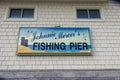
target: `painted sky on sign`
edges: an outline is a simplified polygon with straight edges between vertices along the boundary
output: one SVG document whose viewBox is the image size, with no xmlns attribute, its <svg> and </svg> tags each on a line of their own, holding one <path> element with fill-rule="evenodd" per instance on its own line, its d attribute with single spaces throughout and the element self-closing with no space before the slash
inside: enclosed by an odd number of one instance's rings
<svg viewBox="0 0 120 80">
<path fill-rule="evenodd" d="M 34 27 L 30 28 L 32 27 L 26 28 L 28 27 L 24 28 L 26 27 L 22 28 L 20 28 L 19 39 L 19 46 L 21 42 L 21 37 L 26 37 L 24 38 L 28 39 L 28 44 L 31 45 L 35 42 L 49 42 L 47 43 L 52 42 L 66 42 L 64 43 L 69 44 L 71 42 L 85 42 L 89 45 L 92 45 L 90 43 L 90 39 L 89 28 L 46 28 Z M 33 42 L 32 43 L 33 35 L 34 32 L 37 32 L 37 35 L 42 32 L 44 34 L 48 34 L 54 32 L 52 33 L 56 33 L 55 37 L 44 38 L 38 39 Z M 58 37 L 60 32 L 63 32 L 65 34 L 75 33 L 75 36 L 74 37 L 64 38 L 59 39 Z M 78 32 L 80 35 L 81 36 L 78 36 Z"/>
</svg>

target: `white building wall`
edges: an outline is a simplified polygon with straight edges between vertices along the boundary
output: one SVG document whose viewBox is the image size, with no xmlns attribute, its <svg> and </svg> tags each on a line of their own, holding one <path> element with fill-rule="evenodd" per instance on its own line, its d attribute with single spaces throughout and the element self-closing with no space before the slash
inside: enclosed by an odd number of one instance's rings
<svg viewBox="0 0 120 80">
<path fill-rule="evenodd" d="M 113 1 L 109 1 L 108 3 L 104 3 L 98 2 L 99 3 L 91 2 L 42 2 L 0 2 L 0 70 L 35 70 L 40 69 L 38 70 L 45 69 L 82 69 L 80 70 L 87 69 L 120 69 L 120 4 L 116 3 Z M 60 25 L 63 27 L 89 27 L 91 30 L 91 38 L 93 49 L 93 55 L 91 56 L 17 56 L 16 53 L 17 48 L 18 36 L 19 27 L 53 27 L 56 25 Z M 37 6 L 37 20 L 35 21 L 8 21 L 5 19 L 7 7 L 12 6 L 17 6 Z M 77 21 L 74 19 L 75 17 L 74 11 L 75 7 L 79 7 L 82 6 L 92 6 L 94 7 L 99 6 L 103 8 L 104 17 L 104 21 Z"/>
</svg>

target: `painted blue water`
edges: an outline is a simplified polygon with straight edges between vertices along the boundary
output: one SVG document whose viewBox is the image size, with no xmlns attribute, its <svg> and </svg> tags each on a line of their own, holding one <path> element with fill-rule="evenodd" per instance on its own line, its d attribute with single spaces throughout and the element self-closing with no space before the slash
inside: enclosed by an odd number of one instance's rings
<svg viewBox="0 0 120 80">
<path fill-rule="evenodd" d="M 66 45 L 66 49 L 64 50 L 58 49 L 54 50 L 50 50 L 48 47 L 48 50 L 38 50 L 37 46 L 35 49 L 35 51 L 39 51 L 52 52 L 80 52 L 80 50 L 77 50 L 73 48 L 70 50 L 70 46 L 68 45 Z M 33 50 L 33 45 L 29 45 L 28 47 L 32 50 Z M 89 48 L 86 50 L 89 50 L 93 47 L 90 45 L 86 46 Z"/>
</svg>

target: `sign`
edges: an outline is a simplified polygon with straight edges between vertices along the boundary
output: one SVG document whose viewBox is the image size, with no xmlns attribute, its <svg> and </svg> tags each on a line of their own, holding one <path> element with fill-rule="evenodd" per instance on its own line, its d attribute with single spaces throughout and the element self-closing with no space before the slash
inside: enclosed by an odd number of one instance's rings
<svg viewBox="0 0 120 80">
<path fill-rule="evenodd" d="M 17 53 L 19 55 L 91 55 L 92 53 L 92 51 L 90 39 L 90 32 L 89 28 L 51 28 L 35 27 L 21 27 L 19 30 L 19 37 Z"/>
</svg>

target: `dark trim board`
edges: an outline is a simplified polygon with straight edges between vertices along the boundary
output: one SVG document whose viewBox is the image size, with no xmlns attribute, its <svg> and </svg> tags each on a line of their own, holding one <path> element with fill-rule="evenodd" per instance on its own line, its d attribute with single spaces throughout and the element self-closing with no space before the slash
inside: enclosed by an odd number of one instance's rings
<svg viewBox="0 0 120 80">
<path fill-rule="evenodd" d="M 20 71 L 22 70 L 11 70 L 7 71 L 5 70 L 1 70 L 0 73 L 0 80 L 120 80 L 120 70 L 37 70 L 39 71 L 35 70 L 36 71 L 27 70 L 23 71 L 25 70 Z"/>
</svg>

